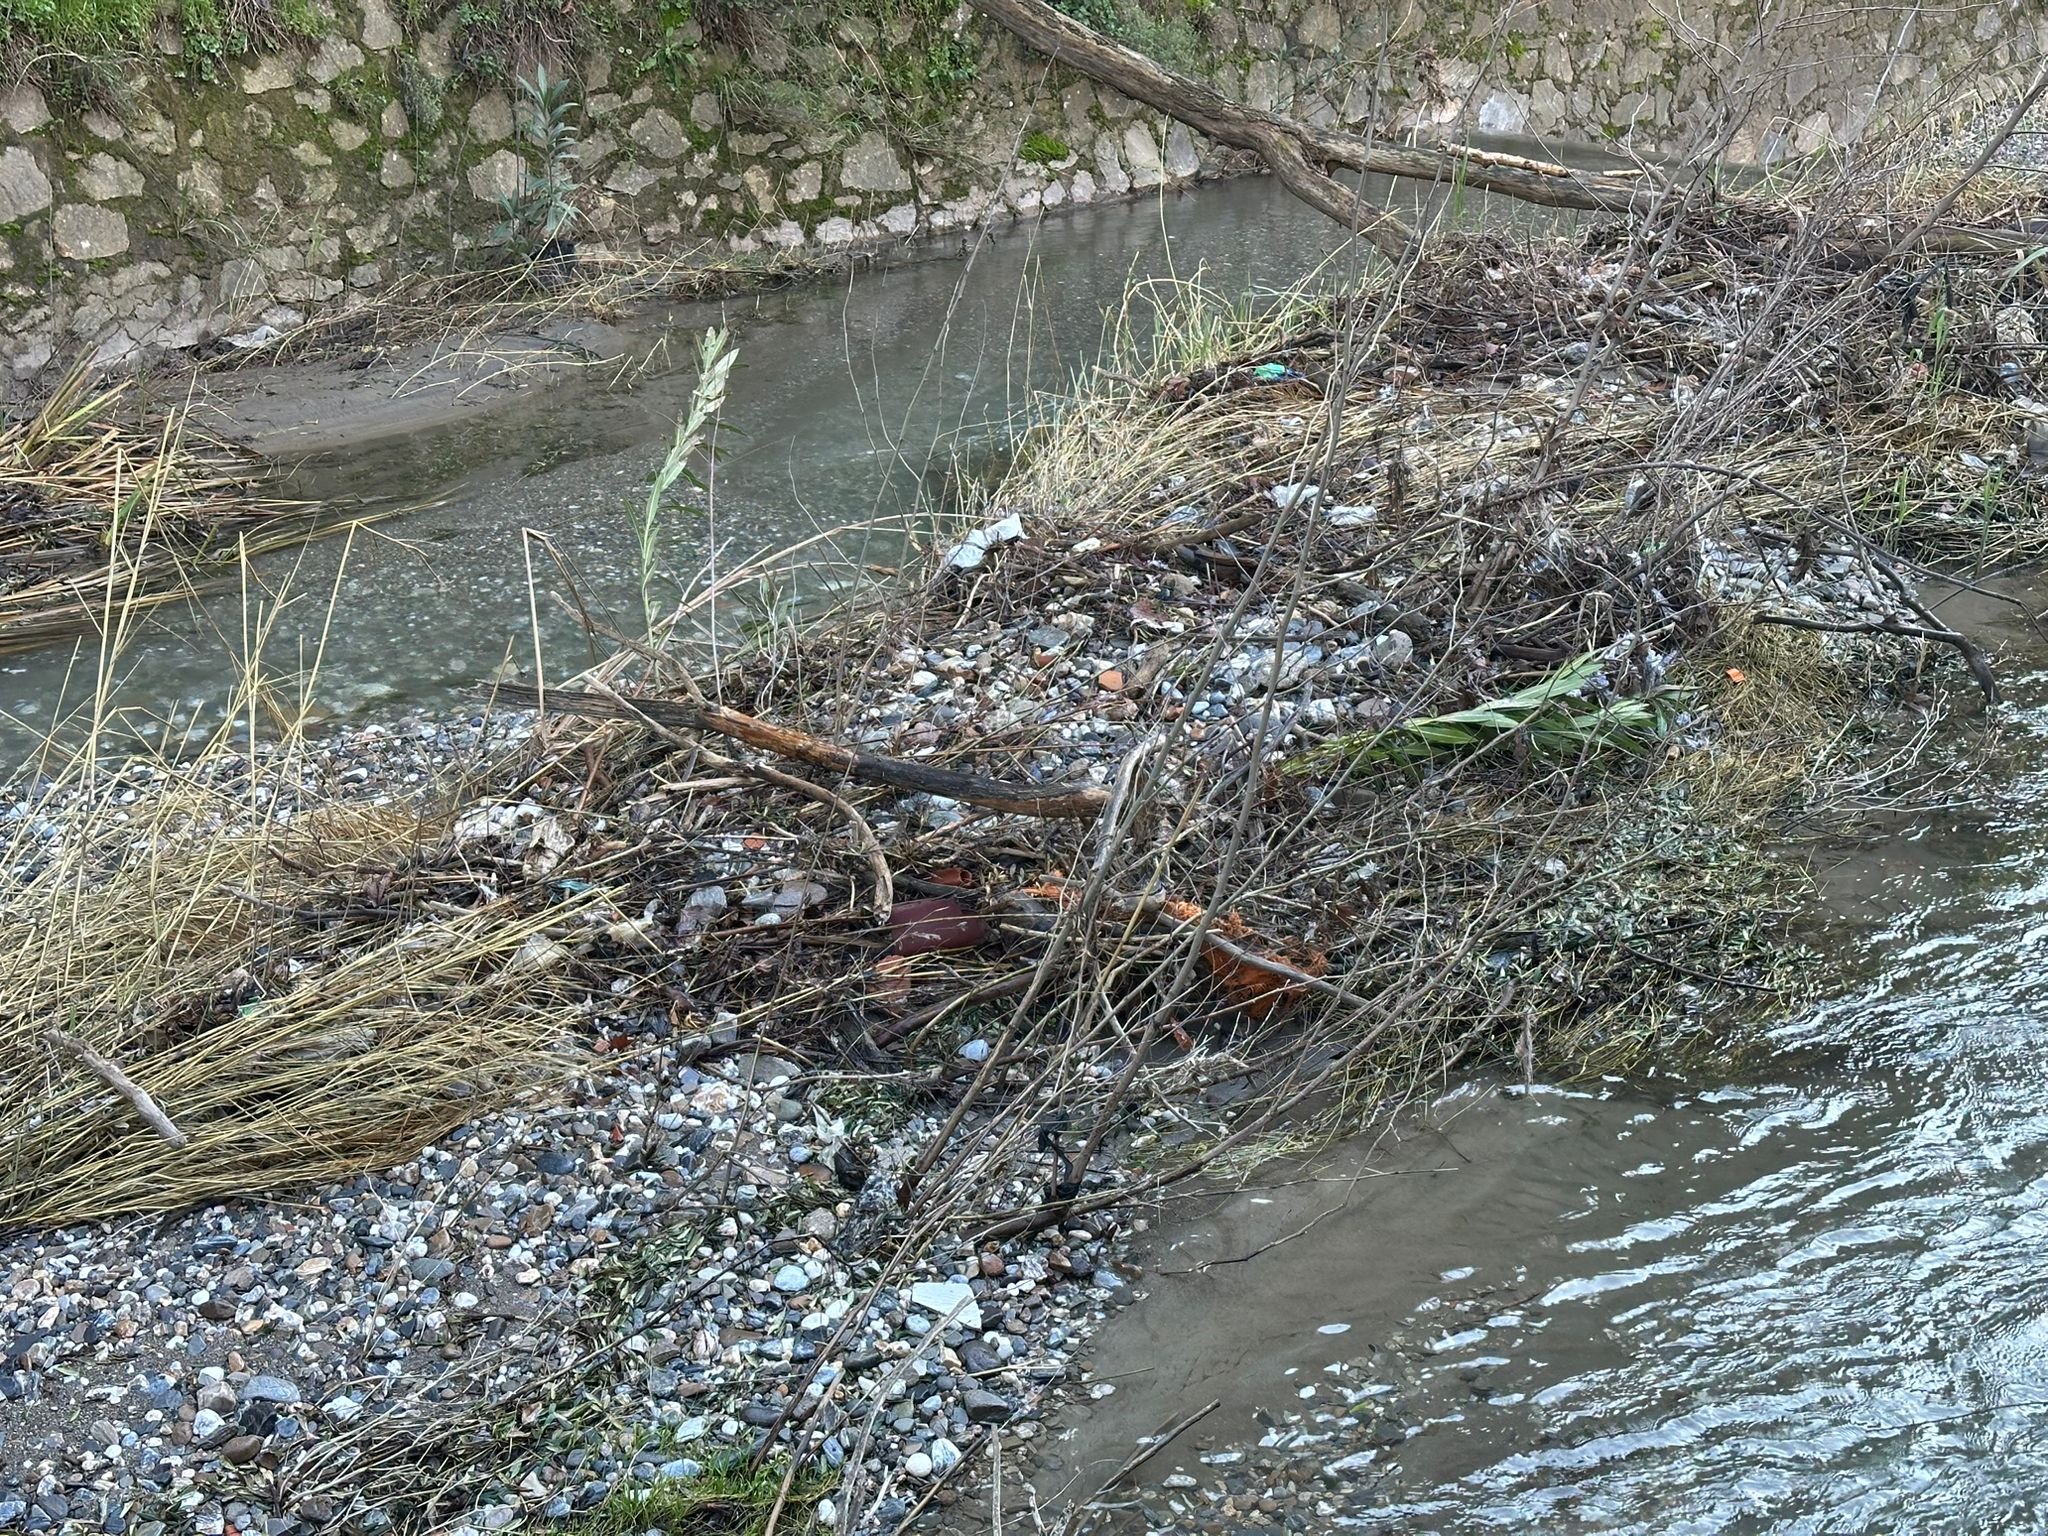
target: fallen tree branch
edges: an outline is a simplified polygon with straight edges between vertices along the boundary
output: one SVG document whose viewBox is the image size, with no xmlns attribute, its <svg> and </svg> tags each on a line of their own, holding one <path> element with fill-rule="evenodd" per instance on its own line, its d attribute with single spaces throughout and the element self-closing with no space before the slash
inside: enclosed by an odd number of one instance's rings
<svg viewBox="0 0 2048 1536">
<path fill-rule="evenodd" d="M 1100 1498 L 1107 1493 L 1118 1483 L 1198 1422 L 1221 1406 L 1218 1398 L 1172 1422 L 1153 1436 L 1119 1466 L 1097 1489 L 1094 1498 Z"/>
<path fill-rule="evenodd" d="M 1989 662 L 1967 637 L 1956 631 L 1937 626 L 1909 625 L 1894 619 L 1866 621 L 1828 621 L 1783 614 L 1759 613 L 1752 617 L 1758 623 L 1824 633 L 1879 634 L 1910 638 L 1952 646 L 1957 650 L 1988 703 L 1999 703 L 2000 693 Z M 1923 608 L 1922 617 L 1932 617 Z"/>
<path fill-rule="evenodd" d="M 1344 170 L 1465 186 L 1547 206 L 1618 212 L 1644 209 L 1669 187 L 1660 175 L 1586 172 L 1518 157 L 1448 147 L 1429 149 L 1390 144 L 1337 129 L 1316 127 L 1234 102 L 1215 90 L 1099 34 L 1041 0 L 968 0 L 969 5 L 1039 52 L 1224 144 L 1258 153 L 1290 192 L 1392 256 L 1409 248 L 1415 232 L 1400 219 L 1365 203 L 1358 189 L 1339 181 L 1333 171 Z"/>
<path fill-rule="evenodd" d="M 1956 632 L 1904 624 L 1894 619 L 1862 621 L 1832 621 L 1787 614 L 1759 613 L 1752 616 L 1754 622 L 1820 633 L 1881 634 L 1954 644 L 1961 638 Z"/>
<path fill-rule="evenodd" d="M 1941 198 L 1929 208 L 1907 233 L 1894 242 L 1886 253 L 1887 258 L 1911 249 L 1936 229 L 1955 205 L 1968 185 L 1987 168 L 2000 150 L 2008 143 L 2048 88 L 2048 57 L 2044 57 L 2037 66 L 2028 86 L 2013 106 L 2007 118 L 1995 134 L 1990 137 L 1961 175 Z"/>
<path fill-rule="evenodd" d="M 126 1099 L 145 1123 L 174 1148 L 184 1148 L 190 1139 L 159 1107 L 147 1092 L 126 1075 L 117 1065 L 79 1038 L 54 1028 L 44 1030 L 44 1040 L 53 1047 L 70 1053 L 95 1076 Z"/>
<path fill-rule="evenodd" d="M 927 793 L 1001 812 L 1051 819 L 1095 819 L 1108 803 L 1109 791 L 1093 786 L 995 780 L 849 748 L 712 703 L 630 697 L 591 690 L 541 690 L 525 685 L 501 684 L 496 697 L 507 703 L 597 719 L 618 719 L 711 733 L 857 780 L 913 793 Z"/>
</svg>

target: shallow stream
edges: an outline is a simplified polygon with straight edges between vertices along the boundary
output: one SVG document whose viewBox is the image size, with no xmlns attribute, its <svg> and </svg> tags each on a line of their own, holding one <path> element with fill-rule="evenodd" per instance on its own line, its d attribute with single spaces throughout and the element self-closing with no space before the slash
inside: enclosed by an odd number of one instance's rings
<svg viewBox="0 0 2048 1536">
<path fill-rule="evenodd" d="M 119 704 L 183 722 L 212 720 L 257 614 L 282 596 L 289 601 L 265 654 L 269 671 L 291 674 L 319 662 L 315 694 L 323 711 L 348 720 L 464 705 L 466 691 L 509 661 L 531 671 L 535 611 L 551 675 L 591 659 L 579 621 L 545 595 L 567 586 L 534 531 L 559 551 L 597 617 L 635 627 L 635 554 L 628 523 L 691 392 L 694 343 L 707 325 L 729 326 L 739 350 L 708 515 L 678 514 L 662 555 L 668 570 L 688 576 L 716 557 L 724 566 L 837 527 L 915 516 L 917 501 L 957 450 L 995 441 L 1101 354 L 1106 328 L 1133 278 L 1152 279 L 1162 300 L 1173 281 L 1198 279 L 1234 300 L 1284 290 L 1333 256 L 1335 227 L 1262 180 L 1247 179 L 1170 192 L 1161 199 L 1064 212 L 975 243 L 968 262 L 915 256 L 889 266 L 717 304 L 688 304 L 626 322 L 617 338 L 633 361 L 654 358 L 637 388 L 609 388 L 615 364 L 576 370 L 500 407 L 404 435 L 328 450 L 301 463 L 289 489 L 308 498 L 436 498 L 437 505 L 380 523 L 374 530 L 258 562 L 256 586 L 169 611 L 120 661 Z M 98 642 L 0 661 L 0 715 L 20 722 L 0 738 L 7 759 L 63 710 L 89 698 Z M 835 552 L 853 564 L 900 558 L 901 533 L 841 541 Z M 249 381 L 232 375 L 221 385 L 230 395 Z"/>
</svg>

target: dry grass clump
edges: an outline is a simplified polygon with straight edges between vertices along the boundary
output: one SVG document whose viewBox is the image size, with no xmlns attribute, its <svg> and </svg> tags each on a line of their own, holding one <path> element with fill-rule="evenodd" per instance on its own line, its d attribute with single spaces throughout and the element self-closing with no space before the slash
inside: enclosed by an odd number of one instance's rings
<svg viewBox="0 0 2048 1536">
<path fill-rule="evenodd" d="M 129 380 L 96 386 L 80 369 L 67 376 L 31 417 L 0 424 L 0 653 L 32 648 L 106 623 L 115 609 L 131 614 L 233 575 L 246 552 L 302 540 L 311 527 L 304 507 L 255 495 L 250 486 L 260 475 L 252 459 L 188 431 L 178 413 L 142 426 L 128 418 Z"/>
<path fill-rule="evenodd" d="M 572 261 L 520 262 L 456 273 L 407 273 L 379 290 L 371 301 L 347 310 L 317 315 L 263 348 L 218 350 L 211 360 L 213 366 L 240 367 L 328 358 L 362 368 L 416 351 L 430 352 L 434 361 L 470 359 L 517 364 L 522 354 L 506 345 L 506 338 L 536 337 L 545 340 L 578 319 L 614 322 L 653 303 L 713 297 L 742 288 L 768 288 L 828 269 L 827 258 L 783 252 L 736 256 L 721 243 L 706 241 L 667 257 L 647 258 L 594 249 L 579 252 Z M 593 358 L 596 364 L 625 373 L 663 362 L 659 358 Z"/>
<path fill-rule="evenodd" d="M 291 744 L 252 762 L 219 739 L 192 760 L 101 766 L 81 755 L 13 818 L 0 862 L 0 1226 L 68 1222 L 124 1212 L 175 1209 L 252 1190 L 290 1186 L 399 1160 L 439 1133 L 562 1068 L 558 1050 L 576 1007 L 539 962 L 544 931 L 575 923 L 583 901 L 564 891 L 532 903 L 502 892 L 503 874 L 469 867 L 457 848 L 452 805 L 366 806 L 330 803 Z M 168 1139 L 74 1040 L 147 1095 L 183 1141 Z"/>
</svg>

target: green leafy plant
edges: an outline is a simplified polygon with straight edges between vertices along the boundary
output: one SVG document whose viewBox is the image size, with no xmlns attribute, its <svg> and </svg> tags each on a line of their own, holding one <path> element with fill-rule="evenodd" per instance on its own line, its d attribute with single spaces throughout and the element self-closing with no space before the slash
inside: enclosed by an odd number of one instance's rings
<svg viewBox="0 0 2048 1536">
<path fill-rule="evenodd" d="M 1210 10 L 1210 0 L 1052 0 L 1056 8 L 1107 37 L 1123 43 L 1167 66 L 1182 69 L 1198 67 L 1204 51 L 1195 21 Z"/>
<path fill-rule="evenodd" d="M 712 329 L 705 332 L 698 349 L 698 375 L 687 414 L 679 422 L 669 450 L 650 483 L 644 503 L 632 516 L 644 626 L 651 640 L 659 626 L 662 606 L 655 592 L 660 579 L 660 546 L 662 532 L 671 509 L 671 494 L 680 482 L 700 490 L 707 484 L 693 468 L 693 461 L 705 450 L 722 410 L 730 377 L 738 355 L 724 329 Z"/>
<path fill-rule="evenodd" d="M 922 74 L 925 85 L 942 98 L 950 97 L 973 82 L 978 73 L 979 64 L 974 48 L 965 37 L 943 34 L 934 38 L 925 50 Z"/>
<path fill-rule="evenodd" d="M 1035 129 L 1025 133 L 1020 144 L 1019 158 L 1027 163 L 1050 165 L 1063 161 L 1071 156 L 1072 150 L 1063 140 L 1054 135 Z"/>
<path fill-rule="evenodd" d="M 394 77 L 398 100 L 407 117 L 411 133 L 421 139 L 429 138 L 439 129 L 445 114 L 445 87 L 441 77 L 411 53 L 400 52 L 394 60 Z"/>
<path fill-rule="evenodd" d="M 1123 28 L 1121 9 L 1116 0 L 1054 0 L 1055 8 L 1096 31 L 1112 37 L 1120 36 Z"/>
<path fill-rule="evenodd" d="M 681 29 L 694 18 L 693 0 L 669 0 L 653 8 L 654 14 L 647 24 L 653 39 L 649 50 L 639 63 L 642 70 L 659 72 L 672 88 L 681 89 L 695 58 L 695 46 L 685 39 Z"/>
<path fill-rule="evenodd" d="M 578 107 L 565 80 L 549 77 L 544 66 L 536 66 L 533 75 L 518 81 L 523 103 L 521 136 L 534 159 L 523 167 L 520 189 L 497 200 L 502 219 L 494 240 L 531 260 L 553 252 L 553 243 L 568 239 L 581 216 L 574 198 L 580 186 L 575 178 L 579 135 L 575 119 Z"/>
<path fill-rule="evenodd" d="M 1302 770 L 1325 769 L 1344 763 L 1385 763 L 1416 766 L 1440 755 L 1468 756 L 1515 737 L 1526 744 L 1532 756 L 1551 761 L 1577 761 L 1613 752 L 1641 756 L 1668 734 L 1687 695 L 1677 687 L 1660 687 L 1644 697 L 1599 699 L 1589 695 L 1605 664 L 1601 655 L 1589 654 L 1569 663 L 1550 676 L 1515 693 L 1443 715 L 1403 721 L 1384 731 L 1354 734 L 1329 743 L 1300 759 Z"/>
<path fill-rule="evenodd" d="M 0 0 L 0 76 L 25 78 L 49 90 L 62 105 L 124 111 L 132 88 L 127 78 L 137 58 L 148 54 L 149 34 L 160 10 L 154 0 Z M 214 78 L 222 61 L 259 49 L 276 48 L 318 29 L 308 0 L 177 0 L 171 8 L 177 19 L 186 71 L 204 79 Z"/>
<path fill-rule="evenodd" d="M 201 78 L 215 79 L 222 62 L 254 52 L 284 48 L 295 38 L 311 36 L 319 31 L 319 20 L 306 0 L 179 0 L 178 15 L 185 61 Z"/>
</svg>

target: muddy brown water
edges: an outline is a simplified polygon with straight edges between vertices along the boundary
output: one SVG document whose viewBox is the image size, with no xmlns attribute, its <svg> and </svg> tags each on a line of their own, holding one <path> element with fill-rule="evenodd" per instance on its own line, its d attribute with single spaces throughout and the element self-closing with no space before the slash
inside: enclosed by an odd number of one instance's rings
<svg viewBox="0 0 2048 1536">
<path fill-rule="evenodd" d="M 1257 1172 L 1239 1190 L 1165 1211 L 1145 1256 L 1144 1294 L 1095 1340 L 1093 1391 L 1040 1436 L 1036 1495 L 1055 1506 L 1094 1492 L 1145 1440 L 1210 1402 L 1220 1405 L 1101 1500 L 1094 1529 L 1250 1530 L 1261 1491 L 1302 1529 L 1402 1532 L 2048 1532 L 2048 917 L 2048 644 L 2012 618 L 1965 598 L 2017 671 L 1999 729 L 1995 805 L 1906 817 L 1824 861 L 1811 940 L 1836 976 L 1824 1002 L 1746 1032 L 1741 1065 L 1566 1086 L 1469 1080 L 1372 1135 Z M 2048 583 L 2016 592 L 2039 609 Z"/>
</svg>

